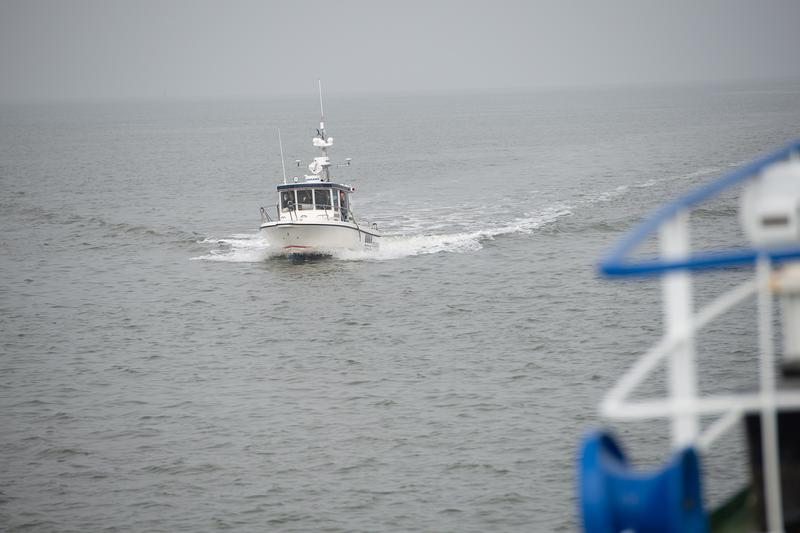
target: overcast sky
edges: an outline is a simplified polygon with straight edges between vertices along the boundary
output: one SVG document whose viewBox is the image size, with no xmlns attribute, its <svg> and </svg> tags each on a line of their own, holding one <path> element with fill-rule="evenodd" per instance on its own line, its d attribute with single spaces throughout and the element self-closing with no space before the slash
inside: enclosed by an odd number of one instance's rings
<svg viewBox="0 0 800 533">
<path fill-rule="evenodd" d="M 319 77 L 329 92 L 435 91 L 463 89 L 589 86 L 598 84 L 671 83 L 740 79 L 800 79 L 800 1 L 568 1 L 363 1 L 230 1 L 0 0 L 0 99 L 63 98 L 271 96 L 314 92 Z"/>
</svg>

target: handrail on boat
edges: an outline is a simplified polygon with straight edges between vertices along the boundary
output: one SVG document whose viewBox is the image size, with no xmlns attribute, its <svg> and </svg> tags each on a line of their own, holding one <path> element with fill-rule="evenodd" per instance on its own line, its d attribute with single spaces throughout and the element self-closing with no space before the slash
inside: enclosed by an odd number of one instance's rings
<svg viewBox="0 0 800 533">
<path fill-rule="evenodd" d="M 351 220 L 356 226 L 357 231 L 358 229 L 359 234 L 359 238 L 361 241 L 361 236 L 362 230 L 361 232 L 360 226 L 355 216 L 352 211 L 348 208 L 342 210 L 347 211 L 348 216 L 348 220 Z"/>
<path fill-rule="evenodd" d="M 272 220 L 266 208 L 262 206 L 260 208 L 261 218 L 262 224 L 266 222 L 271 222 Z"/>
<path fill-rule="evenodd" d="M 727 188 L 740 183 L 755 175 L 765 167 L 791 157 L 800 155 L 800 138 L 783 147 L 712 181 L 663 206 L 643 221 L 618 242 L 600 262 L 598 268 L 601 273 L 608 276 L 628 276 L 653 274 L 681 269 L 697 270 L 739 264 L 754 263 L 759 256 L 765 256 L 775 262 L 793 258 L 800 258 L 800 246 L 777 248 L 735 248 L 727 250 L 716 250 L 693 254 L 683 258 L 669 258 L 627 259 L 629 254 L 660 226 L 681 213 L 687 211 L 697 204 L 714 196 Z"/>
<path fill-rule="evenodd" d="M 745 413 L 759 413 L 761 422 L 762 473 L 766 503 L 766 520 L 770 532 L 783 531 L 782 491 L 780 482 L 777 417 L 778 410 L 800 408 L 800 391 L 778 390 L 776 386 L 773 326 L 774 304 L 770 281 L 776 263 L 800 257 L 800 245 L 744 248 L 691 252 L 689 233 L 689 213 L 693 207 L 725 190 L 759 174 L 766 167 L 788 159 L 800 158 L 800 138 L 787 145 L 690 192 L 658 209 L 618 242 L 599 264 L 600 273 L 609 276 L 630 276 L 661 274 L 665 316 L 665 332 L 662 339 L 629 368 L 605 396 L 600 408 L 602 416 L 620 420 L 667 418 L 671 421 L 672 448 L 679 449 L 689 446 L 704 452 L 722 435 L 732 428 Z M 699 395 L 694 336 L 711 321 L 754 295 L 756 296 L 758 337 L 758 391 L 748 394 L 703 396 Z M 695 311 L 690 271 L 728 266 L 737 264 L 755 264 L 754 278 L 719 296 L 704 308 Z M 668 393 L 666 398 L 649 400 L 629 399 L 633 392 L 663 361 L 668 367 Z M 659 236 L 660 256 L 630 260 L 627 256 L 653 232 Z M 717 419 L 703 430 L 700 425 L 700 415 L 718 415 Z"/>
<path fill-rule="evenodd" d="M 332 217 L 329 211 L 333 211 L 333 217 L 336 217 L 336 212 L 340 212 L 340 220 L 343 214 L 346 218 L 346 221 L 350 221 L 354 223 L 359 232 L 362 232 L 358 221 L 353 211 L 348 208 L 329 208 L 325 207 L 323 209 L 328 220 Z M 280 219 L 280 209 L 277 203 L 275 207 L 277 215 L 274 220 L 270 215 L 266 207 L 260 207 L 261 217 L 262 224 L 268 222 Z M 292 219 L 296 214 L 296 212 L 294 204 L 290 204 L 288 211 L 287 211 Z M 370 227 L 376 231 L 377 231 L 377 223 L 372 223 Z"/>
</svg>

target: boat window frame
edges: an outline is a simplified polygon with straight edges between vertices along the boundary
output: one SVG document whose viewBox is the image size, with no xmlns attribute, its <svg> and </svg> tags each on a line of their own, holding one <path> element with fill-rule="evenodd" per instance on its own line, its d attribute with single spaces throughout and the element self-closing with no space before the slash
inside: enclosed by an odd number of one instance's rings
<svg viewBox="0 0 800 533">
<path fill-rule="evenodd" d="M 314 188 L 313 191 L 314 208 L 321 210 L 330 210 L 332 206 L 331 205 L 331 189 L 329 188 L 324 189 L 318 188 Z M 322 192 L 327 193 L 327 197 L 328 203 L 326 204 L 321 204 L 317 202 L 317 194 Z"/>
<path fill-rule="evenodd" d="M 295 209 L 297 205 L 296 191 L 292 189 L 293 190 L 285 190 L 281 191 L 280 202 L 281 208 L 281 212 L 289 212 Z M 288 201 L 289 202 L 284 203 L 284 194 L 290 195 Z M 293 206 L 290 209 L 289 205 Z"/>
<path fill-rule="evenodd" d="M 339 199 L 344 198 L 343 204 L 340 200 L 340 207 L 344 207 L 346 211 L 349 207 L 349 193 L 346 191 L 342 189 L 338 189 L 340 194 L 339 195 Z"/>
<path fill-rule="evenodd" d="M 337 189 L 339 192 L 338 196 L 340 200 L 339 204 L 341 220 L 343 221 L 347 221 L 349 217 L 349 207 L 350 203 L 349 196 L 349 192 L 343 189 Z M 341 200 L 345 200 L 342 202 Z"/>
<path fill-rule="evenodd" d="M 313 195 L 313 188 L 309 187 L 310 188 L 301 188 L 295 190 L 296 196 L 296 205 L 298 210 L 314 210 Z M 300 199 L 301 193 L 308 193 L 311 203 L 301 202 Z"/>
</svg>

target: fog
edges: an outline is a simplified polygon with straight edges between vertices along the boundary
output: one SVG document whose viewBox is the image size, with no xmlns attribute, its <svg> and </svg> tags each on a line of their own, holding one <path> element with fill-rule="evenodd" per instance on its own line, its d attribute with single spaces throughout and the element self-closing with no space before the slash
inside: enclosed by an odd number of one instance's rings
<svg viewBox="0 0 800 533">
<path fill-rule="evenodd" d="M 800 2 L 694 1 L 646 2 L 536 2 L 514 1 L 458 2 L 396 2 L 128 1 L 0 1 L 0 100 L 39 99 L 256 97 L 315 92 L 318 77 L 330 93 L 503 89 L 738 80 L 795 79 L 800 77 L 800 63 L 795 59 L 800 48 Z"/>
</svg>

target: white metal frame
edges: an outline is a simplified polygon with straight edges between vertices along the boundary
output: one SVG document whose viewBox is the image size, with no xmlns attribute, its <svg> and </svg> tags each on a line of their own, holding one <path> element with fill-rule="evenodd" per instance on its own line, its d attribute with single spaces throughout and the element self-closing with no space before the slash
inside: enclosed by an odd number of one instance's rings
<svg viewBox="0 0 800 533">
<path fill-rule="evenodd" d="M 762 254 L 757 261 L 755 279 L 744 283 L 721 295 L 697 313 L 693 311 L 691 275 L 688 270 L 671 271 L 664 276 L 662 284 L 665 318 L 665 335 L 630 368 L 606 395 L 601 405 L 601 414 L 607 418 L 623 420 L 662 418 L 670 418 L 672 447 L 676 449 L 692 445 L 704 452 L 722 435 L 737 423 L 745 413 L 760 412 L 767 522 L 770 533 L 783 533 L 783 523 L 779 465 L 777 410 L 800 406 L 800 392 L 777 391 L 775 384 L 773 333 L 773 299 L 769 286 L 772 266 L 768 257 Z M 729 395 L 699 396 L 697 389 L 694 336 L 699 330 L 731 308 L 742 302 L 757 294 L 759 350 L 759 389 L 756 393 Z M 689 257 L 689 210 L 683 209 L 661 226 L 659 235 L 661 254 L 666 259 L 684 260 Z M 628 397 L 665 358 L 668 365 L 668 397 L 664 399 L 631 402 Z M 718 418 L 701 432 L 699 416 L 719 414 Z"/>
</svg>

